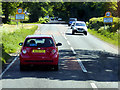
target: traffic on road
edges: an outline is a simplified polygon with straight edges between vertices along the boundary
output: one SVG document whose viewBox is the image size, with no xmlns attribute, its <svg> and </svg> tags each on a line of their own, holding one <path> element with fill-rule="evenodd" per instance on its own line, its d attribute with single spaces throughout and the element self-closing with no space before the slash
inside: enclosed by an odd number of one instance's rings
<svg viewBox="0 0 120 90">
<path fill-rule="evenodd" d="M 64 1 L 66 0 L 54 2 L 50 0 L 46 1 L 33 0 L 33 2 L 29 2 L 31 0 L 26 0 L 27 2 L 0 2 L 0 5 L 2 5 L 2 9 L 0 9 L 2 22 L 0 26 L 0 67 L 1 65 L 0 72 L 0 89 L 33 89 L 76 89 L 81 90 L 85 89 L 90 90 L 118 90 L 119 86 L 120 77 L 119 72 L 120 72 L 119 65 L 119 61 L 120 57 L 118 49 L 119 49 L 119 37 L 120 15 L 118 15 L 120 11 L 120 2 L 115 1 L 107 2 L 81 2 L 80 0 L 72 2 L 70 0 Z"/>
<path fill-rule="evenodd" d="M 58 61 L 59 57 L 58 48 L 57 46 L 61 46 L 63 44 L 59 43 L 56 44 L 54 39 L 52 35 L 30 35 L 26 37 L 24 44 L 23 43 L 19 43 L 19 45 L 23 46 L 21 50 L 20 57 L 20 69 L 21 71 L 25 69 L 25 67 L 27 67 L 29 65 L 44 65 L 44 64 L 48 66 L 48 65 L 52 65 L 56 71 L 57 69 L 58 71 Z"/>
<path fill-rule="evenodd" d="M 30 35 L 26 37 L 24 43 L 19 43 L 19 45 L 23 47 L 22 48 L 20 54 L 15 61 L 10 67 L 4 74 L 2 77 L 2 87 L 6 88 L 15 88 L 13 87 L 22 88 L 62 88 L 60 87 L 67 88 L 114 88 L 118 87 L 118 72 L 117 74 L 118 68 L 117 63 L 118 61 L 117 52 L 118 51 L 113 48 L 104 42 L 94 37 L 88 33 L 87 37 L 82 34 L 78 34 L 72 35 L 72 29 L 66 24 L 41 24 L 34 35 Z M 50 65 L 50 67 L 46 67 L 46 65 Z M 41 65 L 45 65 L 42 68 Z M 29 66 L 25 66 L 28 65 L 29 63 Z M 59 47 L 56 46 L 61 46 Z M 104 87 L 102 86 L 105 85 Z"/>
</svg>

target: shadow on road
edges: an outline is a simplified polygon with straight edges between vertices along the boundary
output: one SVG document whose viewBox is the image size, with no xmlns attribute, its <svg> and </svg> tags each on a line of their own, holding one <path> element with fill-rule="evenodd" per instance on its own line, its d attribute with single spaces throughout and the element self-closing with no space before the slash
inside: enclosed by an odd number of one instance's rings
<svg viewBox="0 0 120 90">
<path fill-rule="evenodd" d="M 75 33 L 74 35 L 78 35 L 83 36 L 85 35 L 81 33 Z M 72 33 L 64 33 L 67 35 L 73 35 Z"/>
<path fill-rule="evenodd" d="M 17 79 L 30 77 L 37 78 L 44 78 L 54 80 L 68 80 L 83 81 L 92 80 L 96 81 L 109 82 L 107 81 L 111 82 L 113 81 L 118 82 L 118 62 L 119 56 L 118 56 L 115 54 L 110 53 L 101 51 L 83 50 L 78 49 L 74 51 L 78 52 L 77 53 L 77 55 L 74 55 L 71 50 L 60 50 L 59 65 L 59 69 L 58 71 L 54 71 L 49 69 L 46 70 L 46 68 L 42 69 L 37 68 L 33 70 L 26 71 L 20 72 L 19 67 L 19 60 L 17 60 L 14 64 L 9 70 L 3 77 L 2 79 Z M 76 57 L 80 59 L 87 70 L 88 72 L 84 74 L 78 63 Z"/>
</svg>

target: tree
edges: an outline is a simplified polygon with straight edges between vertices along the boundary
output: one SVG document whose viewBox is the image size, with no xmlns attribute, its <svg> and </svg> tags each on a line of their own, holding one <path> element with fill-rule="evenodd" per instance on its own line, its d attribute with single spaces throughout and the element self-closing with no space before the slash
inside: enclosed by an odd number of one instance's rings
<svg viewBox="0 0 120 90">
<path fill-rule="evenodd" d="M 117 12 L 118 15 L 116 15 L 120 17 L 120 1 L 116 4 L 118 5 Z"/>
<path fill-rule="evenodd" d="M 17 7 L 19 6 L 20 2 L 2 2 L 2 9 L 3 13 L 5 16 L 5 18 L 3 22 L 6 23 L 7 23 L 8 20 L 9 22 L 9 18 L 8 18 L 10 14 L 14 15 L 12 14 L 16 13 Z"/>
<path fill-rule="evenodd" d="M 24 3 L 20 6 L 24 8 L 22 9 L 28 9 L 26 10 L 30 13 L 29 17 L 29 21 L 32 22 L 37 22 L 38 21 L 40 17 L 44 17 L 50 14 L 50 15 L 54 14 L 52 13 L 53 11 L 52 6 L 50 6 L 49 2 L 27 2 L 29 3 Z"/>
</svg>

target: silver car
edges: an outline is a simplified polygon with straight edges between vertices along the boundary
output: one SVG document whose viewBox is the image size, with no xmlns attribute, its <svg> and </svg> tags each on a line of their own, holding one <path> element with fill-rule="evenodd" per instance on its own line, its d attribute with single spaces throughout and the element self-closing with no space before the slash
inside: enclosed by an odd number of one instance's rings
<svg viewBox="0 0 120 90">
<path fill-rule="evenodd" d="M 71 27 L 71 30 L 75 24 L 76 21 L 73 21 L 70 27 Z"/>
<path fill-rule="evenodd" d="M 84 21 L 75 21 L 77 22 L 73 23 L 72 30 L 72 34 L 79 33 L 84 33 L 84 35 L 87 35 L 87 27 Z"/>
</svg>

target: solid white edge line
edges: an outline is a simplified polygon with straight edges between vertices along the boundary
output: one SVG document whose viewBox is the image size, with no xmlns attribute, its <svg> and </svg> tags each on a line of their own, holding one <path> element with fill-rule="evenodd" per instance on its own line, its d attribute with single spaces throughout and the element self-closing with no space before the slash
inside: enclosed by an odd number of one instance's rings
<svg viewBox="0 0 120 90">
<path fill-rule="evenodd" d="M 93 89 L 98 90 L 97 85 L 96 87 L 95 83 L 90 83 Z"/>
<path fill-rule="evenodd" d="M 87 72 L 86 68 L 84 66 L 82 63 L 83 62 L 79 59 L 77 59 L 79 64 L 81 67 L 83 71 L 83 72 Z"/>
<path fill-rule="evenodd" d="M 2 79 L 3 74 L 11 67 L 13 63 L 17 60 L 18 56 L 14 58 L 14 59 L 7 67 L 0 75 L 0 79 Z"/>
</svg>

